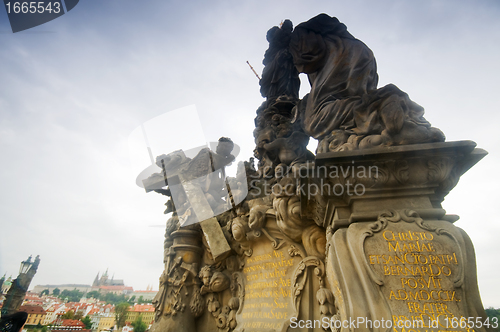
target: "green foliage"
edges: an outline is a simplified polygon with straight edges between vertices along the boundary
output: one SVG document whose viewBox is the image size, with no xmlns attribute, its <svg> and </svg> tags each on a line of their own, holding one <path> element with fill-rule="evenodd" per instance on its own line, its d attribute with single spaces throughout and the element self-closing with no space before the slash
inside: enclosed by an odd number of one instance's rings
<svg viewBox="0 0 500 332">
<path fill-rule="evenodd" d="M 101 295 L 100 301 L 101 299 L 109 304 L 112 304 L 117 305 L 121 303 L 126 302 L 128 301 L 128 297 L 127 297 L 123 294 L 118 295 L 113 293 L 108 293 L 103 296 Z"/>
<path fill-rule="evenodd" d="M 52 293 L 54 296 L 58 296 L 60 293 L 61 292 L 59 288 L 55 288 Z"/>
<path fill-rule="evenodd" d="M 41 296 L 45 295 L 49 295 L 50 293 L 49 289 L 47 289 L 43 290 L 40 294 Z"/>
<path fill-rule="evenodd" d="M 47 326 L 43 326 L 41 330 L 41 332 L 47 332 L 48 330 Z"/>
<path fill-rule="evenodd" d="M 86 324 L 85 325 L 85 329 L 90 329 L 92 328 L 92 324 L 91 319 L 89 316 L 85 316 L 85 317 L 81 319 L 82 323 Z"/>
<path fill-rule="evenodd" d="M 142 320 L 142 318 L 140 314 L 135 321 L 131 323 L 131 325 L 134 329 L 134 332 L 145 332 L 147 328 L 146 322 L 145 324 Z"/>
<path fill-rule="evenodd" d="M 86 293 L 86 298 L 92 298 L 104 301 L 108 304 L 118 305 L 120 303 L 129 301 L 129 298 L 123 294 L 118 295 L 113 293 L 108 293 L 104 294 L 99 291 L 95 290 Z M 65 291 L 61 292 L 59 298 L 63 299 L 68 298 L 68 302 L 78 302 L 83 297 L 83 293 L 75 289 L 76 290 L 70 291 Z"/>
<path fill-rule="evenodd" d="M 124 326 L 125 326 L 126 314 L 129 308 L 130 304 L 127 302 L 122 302 L 115 306 L 115 319 L 117 327 L 120 329 Z"/>
<path fill-rule="evenodd" d="M 143 300 L 143 296 L 140 296 L 137 302 L 139 304 L 141 304 L 145 303 L 144 298 Z"/>
<path fill-rule="evenodd" d="M 66 299 L 67 298 L 69 302 L 79 302 L 81 298 L 82 298 L 84 294 L 80 291 L 76 289 L 72 290 L 64 290 L 60 293 L 58 297 L 62 299 Z"/>
<path fill-rule="evenodd" d="M 94 290 L 95 291 L 91 291 L 86 294 L 86 297 L 89 298 L 93 298 L 99 300 L 101 298 L 102 294 L 98 291 Z"/>
<path fill-rule="evenodd" d="M 60 317 L 63 319 L 74 319 L 75 314 L 74 311 L 71 310 L 67 312 Z"/>
<path fill-rule="evenodd" d="M 127 301 L 132 304 L 133 304 L 135 300 L 136 296 L 134 295 Z"/>
</svg>

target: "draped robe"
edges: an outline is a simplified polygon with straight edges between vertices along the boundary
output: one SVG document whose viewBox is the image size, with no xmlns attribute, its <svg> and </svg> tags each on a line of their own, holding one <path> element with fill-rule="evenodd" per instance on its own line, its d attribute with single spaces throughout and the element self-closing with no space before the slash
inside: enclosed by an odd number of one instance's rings
<svg viewBox="0 0 500 332">
<path fill-rule="evenodd" d="M 347 32 L 346 27 L 335 18 L 322 14 L 296 27 L 292 35 L 291 50 L 298 71 L 307 74 L 311 87 L 310 93 L 303 98 L 297 107 L 305 133 L 320 140 L 332 134 L 335 130 L 344 131 L 347 136 L 354 135 L 361 137 L 384 137 L 376 141 L 388 144 L 400 144 L 419 143 L 444 140 L 444 135 L 437 129 L 431 127 L 429 122 L 423 117 L 424 109 L 409 99 L 408 95 L 392 84 L 377 89 L 378 78 L 376 62 L 372 51 L 363 43 Z"/>
</svg>

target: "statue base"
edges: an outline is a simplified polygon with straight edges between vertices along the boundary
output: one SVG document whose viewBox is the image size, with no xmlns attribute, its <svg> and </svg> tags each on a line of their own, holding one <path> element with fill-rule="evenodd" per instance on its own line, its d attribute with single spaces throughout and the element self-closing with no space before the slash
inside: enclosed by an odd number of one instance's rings
<svg viewBox="0 0 500 332">
<path fill-rule="evenodd" d="M 315 164 L 301 170 L 301 184 L 308 189 L 301 194 L 302 217 L 314 219 L 317 224 L 327 229 L 327 256 L 325 262 L 328 284 L 334 295 L 337 315 L 329 324 L 336 330 L 345 330 L 354 328 L 358 331 L 424 331 L 482 331 L 486 330 L 482 323 L 487 317 L 480 299 L 477 282 L 474 250 L 470 239 L 463 230 L 453 225 L 459 216 L 446 214 L 440 205 L 444 198 L 457 183 L 460 176 L 487 154 L 484 150 L 475 148 L 475 142 L 462 141 L 456 142 L 421 144 L 375 149 L 318 154 Z M 335 195 L 343 189 L 342 195 Z"/>
</svg>

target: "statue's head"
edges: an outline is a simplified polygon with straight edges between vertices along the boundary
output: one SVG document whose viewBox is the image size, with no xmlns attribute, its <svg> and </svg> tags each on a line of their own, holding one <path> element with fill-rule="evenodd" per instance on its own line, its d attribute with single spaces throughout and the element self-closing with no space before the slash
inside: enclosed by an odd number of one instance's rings
<svg viewBox="0 0 500 332">
<path fill-rule="evenodd" d="M 200 278 L 204 285 L 207 286 L 209 285 L 212 274 L 212 272 L 210 266 L 206 265 L 200 270 L 199 275 Z"/>
<path fill-rule="evenodd" d="M 319 70 L 324 64 L 328 55 L 327 45 L 324 39 L 330 36 L 336 36 L 342 38 L 346 38 L 355 39 L 347 30 L 346 26 L 337 19 L 326 14 L 320 14 L 313 18 L 296 26 L 292 34 L 292 38 L 290 44 L 290 50 L 292 54 L 298 71 L 307 74 L 311 74 Z"/>
<path fill-rule="evenodd" d="M 226 137 L 221 137 L 218 142 L 219 142 L 216 149 L 216 153 L 222 155 L 226 157 L 230 155 L 234 147 L 234 143 L 233 142 L 230 138 Z"/>
<path fill-rule="evenodd" d="M 287 19 L 283 21 L 280 28 L 282 30 L 292 32 L 293 28 L 293 23 L 288 19 Z"/>
<path fill-rule="evenodd" d="M 347 27 L 342 23 L 335 17 L 332 17 L 323 13 L 316 16 L 305 22 L 299 24 L 294 30 L 303 29 L 314 32 L 320 34 L 324 36 L 331 35 L 336 35 L 345 38 L 355 38 L 347 32 Z"/>
<path fill-rule="evenodd" d="M 322 68 L 326 61 L 327 57 L 327 47 L 322 35 L 314 31 L 298 27 L 297 26 L 292 35 L 290 46 L 290 51 L 293 57 L 294 63 L 299 73 L 311 74 Z"/>
</svg>

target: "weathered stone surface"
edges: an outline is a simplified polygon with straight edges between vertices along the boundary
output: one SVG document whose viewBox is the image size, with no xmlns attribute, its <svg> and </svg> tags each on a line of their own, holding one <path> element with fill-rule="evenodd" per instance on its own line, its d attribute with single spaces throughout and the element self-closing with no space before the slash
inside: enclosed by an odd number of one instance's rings
<svg viewBox="0 0 500 332">
<path fill-rule="evenodd" d="M 201 222 L 200 224 L 202 231 L 210 250 L 211 254 L 216 262 L 225 257 L 230 253 L 231 249 L 228 243 L 216 218 L 212 217 Z"/>
</svg>

